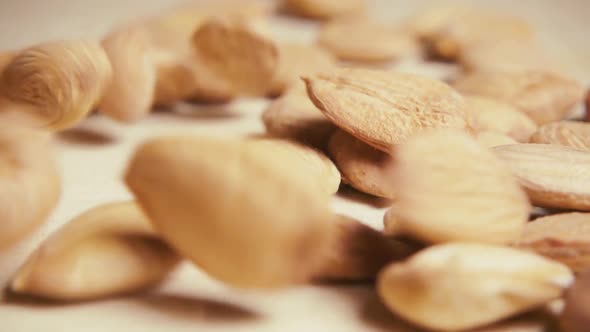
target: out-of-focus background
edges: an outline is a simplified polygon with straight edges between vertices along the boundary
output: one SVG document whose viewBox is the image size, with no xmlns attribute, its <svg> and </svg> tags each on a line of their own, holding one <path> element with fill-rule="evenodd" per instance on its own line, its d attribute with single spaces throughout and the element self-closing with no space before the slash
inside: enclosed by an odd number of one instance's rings
<svg viewBox="0 0 590 332">
<path fill-rule="evenodd" d="M 146 15 L 152 15 L 177 4 L 186 3 L 187 0 L 26 0 L 0 0 L 0 50 L 7 49 L 20 48 L 36 42 L 47 40 L 69 38 L 98 37 L 108 31 L 114 24 Z M 385 21 L 403 20 L 422 8 L 434 4 L 467 4 L 504 10 L 528 19 L 539 30 L 539 37 L 549 52 L 567 63 L 569 71 L 580 73 L 590 73 L 590 43 L 588 36 L 590 29 L 590 0 L 466 0 L 444 1 L 422 0 L 369 0 L 373 15 Z M 586 75 L 576 74 L 581 77 Z"/>
<path fill-rule="evenodd" d="M 361 285 L 331 286 L 321 287 L 309 285 L 277 293 L 265 293 L 232 289 L 213 280 L 191 266 L 186 265 L 157 292 L 66 306 L 55 306 L 39 303 L 0 303 L 0 332 L 69 331 L 101 332 L 106 331 L 145 332 L 178 331 L 337 331 L 341 332 L 378 331 L 411 332 L 415 331 L 397 320 L 380 304 L 372 288 Z M 102 203 L 131 198 L 120 179 L 132 150 L 145 139 L 157 135 L 191 133 L 228 136 L 263 132 L 260 115 L 268 100 L 248 100 L 224 106 L 222 114 L 199 109 L 200 113 L 182 117 L 162 113 L 153 115 L 134 125 L 124 126 L 98 115 L 86 126 L 110 137 L 111 143 L 86 146 L 61 141 L 59 148 L 59 158 L 62 168 L 64 190 L 61 201 L 45 227 L 34 237 L 34 241 L 14 249 L 11 256 L 0 257 L 0 284 L 6 281 L 38 243 L 49 233 L 84 210 Z M 187 0 L 0 0 L 0 51 L 19 49 L 35 43 L 52 40 L 80 38 L 99 38 L 115 25 L 145 16 L 156 15 Z M 464 0 L 449 2 L 503 10 L 527 19 L 537 28 L 539 38 L 549 53 L 566 66 L 569 73 L 586 83 L 590 82 L 590 0 Z M 368 0 L 373 16 L 385 22 L 401 22 L 427 6 L 441 2 L 426 0 Z M 314 35 L 313 23 L 278 17 L 271 31 L 283 40 L 288 39 L 313 41 Z M 384 210 L 357 203 L 338 200 L 334 207 L 337 212 L 353 216 L 377 228 L 381 227 Z M 517 331 L 540 331 L 521 328 Z"/>
</svg>

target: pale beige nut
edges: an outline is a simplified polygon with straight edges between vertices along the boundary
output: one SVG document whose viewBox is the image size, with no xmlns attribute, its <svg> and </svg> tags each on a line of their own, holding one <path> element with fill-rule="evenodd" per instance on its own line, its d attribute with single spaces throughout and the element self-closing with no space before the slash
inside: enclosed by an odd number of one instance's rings
<svg viewBox="0 0 590 332">
<path fill-rule="evenodd" d="M 180 59 L 169 59 L 169 61 L 160 61 L 157 65 L 156 82 L 154 88 L 153 104 L 157 106 L 171 106 L 181 100 L 189 99 L 195 95 L 196 83 L 196 75 L 198 75 L 197 65 L 188 61 L 184 61 Z M 231 99 L 231 95 L 218 97 L 218 101 L 227 101 Z"/>
<path fill-rule="evenodd" d="M 563 146 L 543 144 L 519 144 L 501 146 L 493 148 L 497 155 L 506 162 L 528 195 L 533 205 L 550 208 L 570 209 L 590 211 L 590 153 Z"/>
<path fill-rule="evenodd" d="M 262 115 L 262 121 L 266 129 L 267 134 L 273 137 L 289 139 L 317 148 L 324 150 L 327 148 L 328 141 L 333 132 L 336 130 L 336 126 L 328 119 L 324 115 L 310 100 L 304 86 L 301 82 L 292 88 L 282 96 L 270 103 Z"/>
<path fill-rule="evenodd" d="M 273 96 L 280 95 L 291 88 L 300 84 L 302 75 L 307 75 L 314 74 L 321 71 L 326 70 L 336 65 L 336 61 L 331 54 L 321 48 L 309 45 L 293 43 L 284 43 L 278 45 L 279 62 L 278 67 L 274 75 L 270 89 L 269 94 Z"/>
<path fill-rule="evenodd" d="M 313 279 L 320 281 L 367 280 L 373 280 L 382 268 L 393 261 L 404 259 L 416 251 L 414 247 L 401 241 L 388 238 L 382 233 L 354 219 L 338 214 L 335 218 L 336 227 L 335 235 L 324 255 L 318 269 L 315 271 Z"/>
<path fill-rule="evenodd" d="M 416 40 L 410 33 L 392 25 L 388 25 L 365 19 L 342 19 L 327 23 L 320 29 L 318 40 L 318 44 L 329 51 L 339 59 L 347 61 L 364 62 L 382 62 L 395 60 L 408 57 L 414 57 L 420 55 L 420 48 Z"/>
<path fill-rule="evenodd" d="M 344 16 L 351 16 L 362 15 L 366 10 L 366 0 L 285 0 L 284 5 L 287 10 L 292 13 L 301 16 L 316 19 L 331 19 Z"/>
<path fill-rule="evenodd" d="M 271 3 L 253 2 L 242 3 L 235 0 L 225 0 L 206 4 L 192 4 L 181 7 L 163 15 L 153 18 L 142 24 L 149 32 L 153 47 L 152 51 L 157 72 L 154 101 L 156 105 L 171 105 L 182 99 L 192 99 L 197 101 L 216 102 L 228 101 L 234 97 L 230 91 L 226 91 L 223 86 L 218 87 L 216 78 L 211 76 L 206 67 L 194 53 L 192 42 L 192 36 L 203 24 L 213 18 L 237 22 L 255 31 L 263 31 L 265 27 L 265 18 L 272 9 Z"/>
<path fill-rule="evenodd" d="M 468 74 L 458 79 L 454 84 L 455 88 L 464 93 L 494 98 L 508 103 L 525 113 L 538 124 L 543 124 L 564 119 L 568 116 L 573 106 L 580 102 L 583 97 L 583 87 L 577 82 L 558 74 L 544 71 L 491 72 L 482 71 Z"/>
<path fill-rule="evenodd" d="M 213 277 L 236 287 L 255 288 L 276 288 L 308 280 L 331 235 L 333 223 L 329 207 L 330 195 L 317 189 L 314 176 L 309 176 L 295 167 L 300 162 L 292 159 L 300 156 L 269 158 L 266 150 L 253 148 L 250 142 L 206 138 L 164 138 L 148 141 L 136 151 L 126 172 L 125 181 L 161 236 L 181 253 Z"/>
<path fill-rule="evenodd" d="M 316 185 L 316 189 L 329 195 L 336 193 L 339 188 L 341 180 L 341 175 L 334 163 L 325 155 L 317 150 L 295 143 L 284 140 L 268 139 L 254 139 L 247 142 L 249 144 L 248 149 L 255 150 L 257 154 L 271 156 L 272 158 L 287 159 L 292 161 L 290 167 L 305 174 Z"/>
<path fill-rule="evenodd" d="M 223 18 L 247 21 L 250 25 L 259 25 L 258 21 L 263 21 L 266 16 L 270 15 L 274 6 L 271 2 L 251 1 L 229 0 L 217 0 L 213 2 L 195 3 L 184 4 L 162 14 L 149 19 L 143 23 L 148 29 L 153 41 L 158 49 L 173 50 L 178 54 L 182 54 L 188 52 L 191 48 L 190 40 L 195 31 L 204 23 L 211 18 Z"/>
<path fill-rule="evenodd" d="M 67 41 L 42 44 L 30 47 L 18 53 L 5 67 L 0 78 L 0 112 L 22 112 L 30 116 L 31 125 L 54 131 L 62 130 L 73 127 L 88 115 L 98 103 L 111 79 L 112 70 L 107 56 L 99 43 L 88 41 Z"/>
<path fill-rule="evenodd" d="M 433 7 L 413 18 L 410 24 L 415 32 L 424 42 L 429 51 L 436 56 L 446 59 L 455 60 L 460 57 L 466 49 L 477 43 L 502 40 L 512 40 L 528 42 L 533 39 L 534 35 L 532 28 L 525 20 L 502 13 L 466 7 L 448 7 Z"/>
<path fill-rule="evenodd" d="M 450 87 L 443 82 L 415 75 L 373 70 L 357 69 L 340 69 L 304 78 L 306 82 L 309 96 L 316 106 L 339 127 L 350 133 L 357 138 L 385 152 L 390 152 L 396 144 L 402 143 L 409 137 L 424 130 L 445 127 L 463 129 L 467 126 L 464 116 L 464 99 Z"/>
<path fill-rule="evenodd" d="M 3 50 L 0 54 L 0 74 L 6 66 L 7 65 L 10 63 L 16 54 L 16 52 L 4 51 Z"/>
<path fill-rule="evenodd" d="M 566 293 L 565 298 L 565 307 L 560 319 L 559 327 L 561 332 L 586 332 L 590 323 L 590 271 L 586 271 L 586 272 L 578 276 L 575 282 Z"/>
<path fill-rule="evenodd" d="M 278 47 L 269 39 L 249 28 L 246 23 L 223 19 L 213 19 L 202 24 L 193 36 L 192 40 L 198 59 L 209 72 L 211 77 L 217 78 L 219 86 L 214 89 L 226 89 L 232 94 L 238 96 L 244 95 L 249 96 L 258 96 L 266 94 L 270 89 L 274 75 L 278 67 L 279 61 Z M 203 84 L 208 82 L 202 80 Z"/>
<path fill-rule="evenodd" d="M 564 213 L 544 217 L 536 219 L 525 226 L 523 234 L 517 245 L 520 248 L 530 250 L 554 260 L 569 266 L 575 272 L 581 272 L 590 268 L 590 213 Z"/>
<path fill-rule="evenodd" d="M 393 172 L 394 158 L 388 154 L 360 141 L 344 131 L 338 130 L 330 139 L 328 147 L 329 154 L 342 174 L 344 182 L 358 190 L 373 195 L 391 199 L 395 199 L 396 195 L 396 187 L 393 178 Z"/>
<path fill-rule="evenodd" d="M 61 193 L 61 184 L 56 162 L 51 144 L 50 137 L 46 134 L 10 123 L 2 122 L 0 126 L 0 198 L 0 251 L 11 247 L 17 243 L 46 221 L 51 212 L 57 204 Z"/>
<path fill-rule="evenodd" d="M 586 119 L 587 121 L 590 120 L 590 90 L 589 90 L 586 96 L 585 104 L 586 108 Z"/>
<path fill-rule="evenodd" d="M 17 273 L 10 286 L 11 292 L 62 301 L 72 301 L 89 300 L 133 292 L 155 285 L 166 277 L 179 261 L 178 255 L 158 239 L 147 219 L 134 202 L 122 202 L 100 205 L 85 212 L 74 219 L 48 238 Z"/>
<path fill-rule="evenodd" d="M 550 68 L 557 68 L 557 66 L 536 42 L 532 41 L 514 40 L 486 40 L 471 45 L 463 51 L 459 60 L 464 69 L 468 71 L 509 71 L 536 70 L 546 70 Z"/>
<path fill-rule="evenodd" d="M 567 146 L 577 149 L 590 151 L 590 123 L 571 121 L 561 121 L 559 122 L 553 122 L 540 126 L 538 129 L 530 139 L 531 143 L 551 144 Z"/>
<path fill-rule="evenodd" d="M 511 137 L 518 142 L 527 143 L 530 137 L 537 129 L 537 125 L 526 115 L 510 104 L 490 98 L 477 96 L 465 96 L 468 123 L 475 132 L 490 131 L 501 133 Z"/>
<path fill-rule="evenodd" d="M 113 68 L 113 80 L 106 91 L 99 108 L 101 112 L 119 121 L 126 122 L 136 121 L 149 113 L 153 104 L 154 92 L 156 85 L 156 69 L 152 54 L 152 47 L 151 38 L 147 30 L 142 26 L 135 26 L 114 31 L 104 38 L 102 44 L 108 55 Z"/>
<path fill-rule="evenodd" d="M 425 328 L 440 331 L 461 331 L 490 324 L 537 307 L 561 296 L 562 291 L 574 281 L 573 273 L 566 266 L 531 253 L 499 246 L 479 244 L 454 243 L 430 247 L 411 257 L 405 262 L 391 264 L 382 271 L 378 278 L 378 292 L 387 307 L 405 319 Z"/>
<path fill-rule="evenodd" d="M 476 134 L 475 137 L 478 142 L 484 146 L 490 147 L 494 147 L 503 145 L 518 144 L 518 142 L 511 137 L 497 132 L 489 131 L 483 131 Z"/>
<path fill-rule="evenodd" d="M 394 215 L 399 219 L 397 227 L 405 234 L 427 243 L 437 243 L 453 241 L 472 241 L 485 243 L 506 244 L 517 241 L 528 218 L 531 207 L 525 194 L 513 177 L 509 169 L 488 149 L 482 146 L 465 133 L 448 130 L 441 130 L 417 135 L 397 148 L 395 152 L 396 159 L 394 177 L 398 198 L 395 205 Z"/>
</svg>

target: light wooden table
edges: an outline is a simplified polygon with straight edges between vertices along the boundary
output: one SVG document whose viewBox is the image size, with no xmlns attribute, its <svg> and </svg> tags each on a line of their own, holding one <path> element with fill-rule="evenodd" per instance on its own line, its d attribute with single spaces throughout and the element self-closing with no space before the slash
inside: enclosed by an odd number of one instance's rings
<svg viewBox="0 0 590 332">
<path fill-rule="evenodd" d="M 162 288 L 152 293 L 75 305 L 59 306 L 32 302 L 0 304 L 0 332 L 139 331 L 143 332 L 160 331 L 410 331 L 413 330 L 392 317 L 379 302 L 371 287 L 360 285 L 321 286 L 304 286 L 277 292 L 248 291 L 231 289 L 211 279 L 189 264 L 184 264 Z M 131 198 L 121 181 L 121 175 L 134 148 L 146 138 L 163 135 L 200 134 L 223 136 L 237 136 L 263 132 L 260 114 L 268 102 L 264 100 L 242 100 L 225 106 L 209 106 L 179 105 L 173 113 L 158 113 L 132 126 L 119 125 L 101 116 L 93 117 L 79 128 L 59 136 L 56 141 L 63 177 L 63 196 L 47 225 L 25 243 L 0 256 L 0 285 L 5 282 L 35 246 L 49 233 L 81 212 L 100 203 Z M 24 0 L 16 1 L 0 1 L 0 49 L 17 49 L 36 42 L 55 39 L 98 37 L 118 22 L 158 11 L 180 1 L 174 0 Z M 529 0 L 525 1 L 501 0 L 492 5 L 528 18 L 538 27 L 542 38 L 555 54 L 567 63 L 572 73 L 587 82 L 590 64 L 590 47 L 586 43 L 588 23 L 585 15 L 590 12 L 590 1 Z M 385 21 L 401 20 L 429 1 L 380 0 L 371 2 L 374 15 Z M 376 228 L 381 228 L 384 209 L 336 197 L 334 201 L 334 210 L 355 217 Z M 277 38 L 313 42 L 315 26 L 281 19 L 273 22 L 273 33 Z M 417 70 L 413 63 L 401 65 L 408 70 Z M 487 5 L 488 1 L 475 1 Z"/>
</svg>

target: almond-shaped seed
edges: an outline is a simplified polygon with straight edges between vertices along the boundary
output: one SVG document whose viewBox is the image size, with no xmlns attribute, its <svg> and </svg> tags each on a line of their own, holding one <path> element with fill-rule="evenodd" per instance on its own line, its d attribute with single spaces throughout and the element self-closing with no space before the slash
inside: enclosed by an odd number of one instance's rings
<svg viewBox="0 0 590 332">
<path fill-rule="evenodd" d="M 590 323 L 590 270 L 588 270 L 577 277 L 576 281 L 565 294 L 565 307 L 560 319 L 560 332 L 586 332 Z"/>
<path fill-rule="evenodd" d="M 252 148 L 252 143 L 208 138 L 156 138 L 144 144 L 135 153 L 126 172 L 125 181 L 157 230 L 167 242 L 213 277 L 236 287 L 253 288 L 277 288 L 308 280 L 331 236 L 333 218 L 329 208 L 330 196 L 318 189 L 314 178 L 294 167 L 300 163 L 295 155 L 270 158 L 265 149 Z"/>
<path fill-rule="evenodd" d="M 590 268 L 590 213 L 564 213 L 544 217 L 536 219 L 525 226 L 523 234 L 517 245 L 520 248 L 530 250 L 554 260 L 567 265 L 575 272 L 581 272 Z"/>
<path fill-rule="evenodd" d="M 239 22 L 252 29 L 261 29 L 265 21 L 263 19 L 270 10 L 269 4 L 257 3 L 240 4 L 233 0 L 227 1 L 218 1 L 214 4 L 192 4 L 178 8 L 173 11 L 149 20 L 143 24 L 149 32 L 153 44 L 154 60 L 157 70 L 157 78 L 155 92 L 154 103 L 159 106 L 168 106 L 182 100 L 191 98 L 198 101 L 215 102 L 229 101 L 233 96 L 231 91 L 225 91 L 223 85 L 216 86 L 217 79 L 210 74 L 207 69 L 193 53 L 192 38 L 195 31 L 203 24 L 212 18 L 224 19 L 233 22 Z"/>
<path fill-rule="evenodd" d="M 270 103 L 262 115 L 262 121 L 266 129 L 267 134 L 273 137 L 289 139 L 323 150 L 326 150 L 329 138 L 337 128 L 311 101 L 308 96 L 303 83 L 299 83 L 279 98 Z"/>
<path fill-rule="evenodd" d="M 590 151 L 590 123 L 571 121 L 561 121 L 546 124 L 539 127 L 538 129 L 530 139 L 531 143 L 551 144 L 567 146 L 577 149 Z"/>
<path fill-rule="evenodd" d="M 583 95 L 583 87 L 577 82 L 559 74 L 538 70 L 528 70 L 512 72 L 491 72 L 483 71 L 470 73 L 458 79 L 454 84 L 455 88 L 464 93 L 488 97 L 507 102 L 526 114 L 538 124 L 542 124 L 565 119 L 569 114 L 573 106 L 582 101 Z"/>
<path fill-rule="evenodd" d="M 497 155 L 506 162 L 528 195 L 533 205 L 549 208 L 570 209 L 590 211 L 590 153 L 585 151 L 557 145 L 539 144 L 517 144 L 500 146 L 494 148 Z"/>
<path fill-rule="evenodd" d="M 549 68 L 556 68 L 556 64 L 553 63 L 538 44 L 532 40 L 531 41 L 521 40 L 486 40 L 471 45 L 462 51 L 460 62 L 464 69 L 468 71 L 504 71 L 506 72 L 528 70 L 546 70 Z"/>
<path fill-rule="evenodd" d="M 391 199 L 395 199 L 396 195 L 395 185 L 393 179 L 393 172 L 394 158 L 390 155 L 382 151 L 376 149 L 355 138 L 343 130 L 337 130 L 330 139 L 328 149 L 330 156 L 340 171 L 345 182 L 360 191 L 377 196 Z"/>
<path fill-rule="evenodd" d="M 156 79 L 157 71 L 153 57 L 153 47 L 150 34 L 143 26 L 133 26 L 120 29 L 112 32 L 104 38 L 102 44 L 109 58 L 113 68 L 113 78 L 102 99 L 99 110 L 106 115 L 118 121 L 125 122 L 133 122 L 143 117 L 149 113 L 154 102 L 154 92 L 156 85 Z"/>
<path fill-rule="evenodd" d="M 504 145 L 518 144 L 518 142 L 511 137 L 497 132 L 489 131 L 483 131 L 478 133 L 477 133 L 475 137 L 478 142 L 484 146 L 489 147 L 494 147 Z"/>
<path fill-rule="evenodd" d="M 441 130 L 417 135 L 395 150 L 396 161 L 394 175 L 398 198 L 396 202 L 394 214 L 399 220 L 399 228 L 407 235 L 427 243 L 437 243 L 453 241 L 470 241 L 486 243 L 507 244 L 518 240 L 529 215 L 531 207 L 525 194 L 511 174 L 510 169 L 489 150 L 464 133 L 450 130 Z"/>
<path fill-rule="evenodd" d="M 336 228 L 335 234 L 330 245 L 323 257 L 318 269 L 314 274 L 313 279 L 318 281 L 365 280 L 374 280 L 380 270 L 392 261 L 404 259 L 416 251 L 414 247 L 401 241 L 388 238 L 382 233 L 356 220 L 349 217 L 339 215 L 335 217 Z"/>
<path fill-rule="evenodd" d="M 289 90 L 290 88 L 300 84 L 302 75 L 310 75 L 327 69 L 335 66 L 336 62 L 332 55 L 326 51 L 318 47 L 309 45 L 293 43 L 284 43 L 278 45 L 279 60 L 278 67 L 274 75 L 271 87 L 269 93 L 272 96 L 280 95 Z"/>
<path fill-rule="evenodd" d="M 270 89 L 271 84 L 279 63 L 279 55 L 277 46 L 270 40 L 255 31 L 244 22 L 226 19 L 211 19 L 200 26 L 193 36 L 192 41 L 198 58 L 206 70 L 210 71 L 211 76 L 215 77 L 224 83 L 233 95 L 259 96 L 266 94 Z"/>
<path fill-rule="evenodd" d="M 0 89 L 1 93 L 0 112 L 24 112 L 31 116 L 32 125 L 55 131 L 71 128 L 84 119 L 96 106 L 110 82 L 112 74 L 112 69 L 107 55 L 99 43 L 92 41 L 65 41 L 61 42 L 52 42 L 33 46 L 18 53 L 5 67 L 0 78 Z"/>
<path fill-rule="evenodd" d="M 17 53 L 16 52 L 2 51 L 2 53 L 0 53 L 0 75 L 4 69 L 12 60 Z"/>
<path fill-rule="evenodd" d="M 266 2 L 254 2 L 248 1 L 247 3 L 237 0 L 218 0 L 214 2 L 204 3 L 190 3 L 182 5 L 155 17 L 149 19 L 143 23 L 148 29 L 154 43 L 158 49 L 174 50 L 176 54 L 183 54 L 190 50 L 191 46 L 190 40 L 195 31 L 205 22 L 212 18 L 216 18 L 247 21 L 255 25 L 257 21 L 261 21 L 273 11 L 274 4 Z"/>
<path fill-rule="evenodd" d="M 530 137 L 537 129 L 537 125 L 528 116 L 509 104 L 495 99 L 477 96 L 465 96 L 468 123 L 475 132 L 492 131 L 508 135 L 518 142 L 527 143 Z"/>
<path fill-rule="evenodd" d="M 33 232 L 38 227 L 46 221 L 49 215 L 58 203 L 61 192 L 61 182 L 49 135 L 35 130 L 4 122 L 0 126 L 0 252 L 11 247 Z"/>
<path fill-rule="evenodd" d="M 390 152 L 396 144 L 402 143 L 409 137 L 424 130 L 445 127 L 463 129 L 467 127 L 465 118 L 463 98 L 451 87 L 440 81 L 415 75 L 383 71 L 347 68 L 320 74 L 305 78 L 309 96 L 316 106 L 339 127 L 361 140 L 385 152 Z"/>
<path fill-rule="evenodd" d="M 318 39 L 318 44 L 330 52 L 341 60 L 359 62 L 382 62 L 395 60 L 407 57 L 417 56 L 421 53 L 418 43 L 410 33 L 398 28 L 366 19 L 341 19 L 328 22 L 321 28 Z"/>
<path fill-rule="evenodd" d="M 156 65 L 156 83 L 154 89 L 153 103 L 157 106 L 172 106 L 179 101 L 190 98 L 194 95 L 196 87 L 196 75 L 198 75 L 195 64 L 190 60 L 179 58 L 171 58 L 166 61 L 159 61 Z"/>
<path fill-rule="evenodd" d="M 478 244 L 455 243 L 434 246 L 421 251 L 404 262 L 391 264 L 382 271 L 378 278 L 378 291 L 386 306 L 406 320 L 425 328 L 440 331 L 461 331 L 482 326 L 502 320 L 544 304 L 561 296 L 562 291 L 572 283 L 575 278 L 567 266 L 552 261 L 532 253 L 500 246 Z"/>
<path fill-rule="evenodd" d="M 89 300 L 128 293 L 141 290 L 155 285 L 166 278 L 179 261 L 178 255 L 165 244 L 158 239 L 146 217 L 134 202 L 107 203 L 90 209 L 74 219 L 48 238 L 17 273 L 10 286 L 11 292 L 60 301 L 72 301 Z"/>
<path fill-rule="evenodd" d="M 285 0 L 284 3 L 286 9 L 293 14 L 314 19 L 331 19 L 344 16 L 349 16 L 362 15 L 366 10 L 366 0 Z"/>
<path fill-rule="evenodd" d="M 314 149 L 291 142 L 283 140 L 267 139 L 254 139 L 249 141 L 249 149 L 256 149 L 261 155 L 265 154 L 273 158 L 286 159 L 292 160 L 291 167 L 305 174 L 316 184 L 318 190 L 329 195 L 336 193 L 339 188 L 341 180 L 341 175 L 334 163 L 324 154 Z"/>
<path fill-rule="evenodd" d="M 532 39 L 534 34 L 530 25 L 522 19 L 498 12 L 478 10 L 474 8 L 454 6 L 433 7 L 414 18 L 411 25 L 416 33 L 424 42 L 427 49 L 435 56 L 450 60 L 455 60 L 461 57 L 464 51 L 475 44 L 492 40 L 507 40 L 528 41 Z"/>
<path fill-rule="evenodd" d="M 590 90 L 589 90 L 586 96 L 585 104 L 586 108 L 586 120 L 589 121 L 590 119 Z"/>
</svg>

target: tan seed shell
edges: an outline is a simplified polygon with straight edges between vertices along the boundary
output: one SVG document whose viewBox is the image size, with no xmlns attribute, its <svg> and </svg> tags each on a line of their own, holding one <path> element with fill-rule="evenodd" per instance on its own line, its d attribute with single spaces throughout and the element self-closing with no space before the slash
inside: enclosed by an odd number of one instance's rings
<svg viewBox="0 0 590 332">
<path fill-rule="evenodd" d="M 329 142 L 328 150 L 331 157 L 342 174 L 344 181 L 356 189 L 369 194 L 390 199 L 395 199 L 396 195 L 395 185 L 393 179 L 393 167 L 394 161 L 393 157 L 358 140 L 344 131 L 338 130 L 331 138 Z"/>
<path fill-rule="evenodd" d="M 301 16 L 316 19 L 332 19 L 337 17 L 363 14 L 366 10 L 366 0 L 285 0 L 284 3 L 287 10 L 292 13 Z"/>
<path fill-rule="evenodd" d="M 328 243 L 333 224 L 329 206 L 330 196 L 318 189 L 314 179 L 296 168 L 298 156 L 270 158 L 265 149 L 252 148 L 252 143 L 208 138 L 162 138 L 149 141 L 140 147 L 134 155 L 126 173 L 126 182 L 157 230 L 167 242 L 213 277 L 236 287 L 257 288 L 276 288 L 308 280 L 322 251 Z"/>
<path fill-rule="evenodd" d="M 567 265 L 575 272 L 582 272 L 590 267 L 590 213 L 564 213 L 544 217 L 536 219 L 525 226 L 523 234 L 520 240 L 516 245 L 520 248 L 530 250 L 554 260 Z"/>
<path fill-rule="evenodd" d="M 246 23 L 220 19 L 212 19 L 203 24 L 194 34 L 192 41 L 200 61 L 211 74 L 224 82 L 232 93 L 236 95 L 258 96 L 266 94 L 270 89 L 273 77 L 278 67 L 279 57 L 277 46 L 270 40 L 249 28 Z"/>
<path fill-rule="evenodd" d="M 546 70 L 552 67 L 556 69 L 557 65 L 553 63 L 538 44 L 534 41 L 514 40 L 486 40 L 471 45 L 462 51 L 460 62 L 464 69 L 468 71 L 503 71 Z"/>
<path fill-rule="evenodd" d="M 493 323 L 531 309 L 560 297 L 563 290 L 573 282 L 574 277 L 567 267 L 532 253 L 500 246 L 477 244 L 454 243 L 429 247 L 401 263 L 394 263 L 385 268 L 378 277 L 378 291 L 386 306 L 403 318 L 425 328 L 440 331 L 461 331 Z"/>
<path fill-rule="evenodd" d="M 179 256 L 165 244 L 158 240 L 147 219 L 134 202 L 121 202 L 101 205 L 85 212 L 71 221 L 46 240 L 18 272 L 10 287 L 13 292 L 54 300 L 67 301 L 89 300 L 137 291 L 154 285 L 166 278 L 179 261 Z"/>
<path fill-rule="evenodd" d="M 310 75 L 332 67 L 336 65 L 336 61 L 331 54 L 321 48 L 303 44 L 289 43 L 284 43 L 278 45 L 279 60 L 278 67 L 273 79 L 269 94 L 274 96 L 282 94 L 290 88 L 300 84 L 302 75 Z"/>
<path fill-rule="evenodd" d="M 406 234 L 428 243 L 437 243 L 453 241 L 473 241 L 485 243 L 508 244 L 518 240 L 529 215 L 531 208 L 526 196 L 506 166 L 490 151 L 464 133 L 447 130 L 424 133 L 416 136 L 397 148 L 395 154 L 396 162 L 394 175 L 398 196 L 395 206 L 395 214 L 399 221 L 399 227 Z"/>
<path fill-rule="evenodd" d="M 506 162 L 528 195 L 532 203 L 537 206 L 553 208 L 584 210 L 590 210 L 590 153 L 584 151 L 558 145 L 536 144 L 502 145 L 494 148 L 497 155 Z"/>
<path fill-rule="evenodd" d="M 272 9 L 269 3 L 253 2 L 244 3 L 234 0 L 221 0 L 214 3 L 185 5 L 170 12 L 146 21 L 143 24 L 149 32 L 153 46 L 154 60 L 157 70 L 157 80 L 155 90 L 155 104 L 161 106 L 172 105 L 180 100 L 189 99 L 208 102 L 227 102 L 235 96 L 223 79 L 216 78 L 214 73 L 210 73 L 205 64 L 201 64 L 201 59 L 195 56 L 192 44 L 192 37 L 194 33 L 203 24 L 213 18 L 235 22 L 253 30 L 264 30 L 265 17 Z"/>
<path fill-rule="evenodd" d="M 157 72 L 153 58 L 151 38 L 143 26 L 134 26 L 114 31 L 105 37 L 102 43 L 113 67 L 113 79 L 105 93 L 99 108 L 101 112 L 118 121 L 125 122 L 133 122 L 143 117 L 149 113 L 153 104 Z"/>
<path fill-rule="evenodd" d="M 0 89 L 3 99 L 0 106 L 0 111 L 21 111 L 35 117 L 34 125 L 54 131 L 64 130 L 73 127 L 87 116 L 98 103 L 111 80 L 112 70 L 108 57 L 99 43 L 92 41 L 64 41 L 46 43 L 30 47 L 17 54 L 4 69 L 0 78 Z"/>
<path fill-rule="evenodd" d="M 474 44 L 485 42 L 503 40 L 516 40 L 522 42 L 530 41 L 534 36 L 532 27 L 525 20 L 504 13 L 459 6 L 447 6 L 445 7 L 433 7 L 423 12 L 413 19 L 411 25 L 418 36 L 422 38 L 430 52 L 437 56 L 445 59 L 454 60 L 460 58 L 465 50 L 470 48 Z"/>
<path fill-rule="evenodd" d="M 329 51 L 338 58 L 346 61 L 369 62 L 382 62 L 394 60 L 406 57 L 416 56 L 420 54 L 420 49 L 416 40 L 407 32 L 395 27 L 364 19 L 342 19 L 329 22 L 322 26 L 319 34 L 318 41 L 319 45 Z"/>
<path fill-rule="evenodd" d="M 409 137 L 424 130 L 445 127 L 463 129 L 467 126 L 464 116 L 464 99 L 450 87 L 443 82 L 415 75 L 373 70 L 357 69 L 340 69 L 334 71 L 305 78 L 309 96 L 316 106 L 334 123 L 357 138 L 385 152 L 391 151 L 395 145 L 403 142 Z"/>
<path fill-rule="evenodd" d="M 539 127 L 538 129 L 530 139 L 531 143 L 551 144 L 567 146 L 577 149 L 590 151 L 590 124 L 588 123 L 572 121 L 562 121 L 545 124 Z"/>
<path fill-rule="evenodd" d="M 503 72 L 473 72 L 462 77 L 454 83 L 455 88 L 464 93 L 490 97 L 509 103 L 528 115 L 534 121 L 538 124 L 542 124 L 565 119 L 573 106 L 581 101 L 583 97 L 583 87 L 577 82 L 558 74 L 544 71 L 531 71 Z"/>
<path fill-rule="evenodd" d="M 585 103 L 586 109 L 586 120 L 589 121 L 590 119 L 590 89 L 587 94 Z"/>
<path fill-rule="evenodd" d="M 16 54 L 16 52 L 2 51 L 2 53 L 0 53 L 0 75 L 4 69 L 12 60 Z"/>
<path fill-rule="evenodd" d="M 477 96 L 465 96 L 468 124 L 477 132 L 488 131 L 492 131 L 508 135 L 518 142 L 527 143 L 530 137 L 537 129 L 537 125 L 527 116 L 511 105 L 495 99 Z"/>
<path fill-rule="evenodd" d="M 289 139 L 323 150 L 327 148 L 328 141 L 330 137 L 336 129 L 336 126 L 329 120 L 324 115 L 311 101 L 308 96 L 303 83 L 299 83 L 282 96 L 270 103 L 262 115 L 262 120 L 268 134 L 273 137 Z"/>
</svg>

